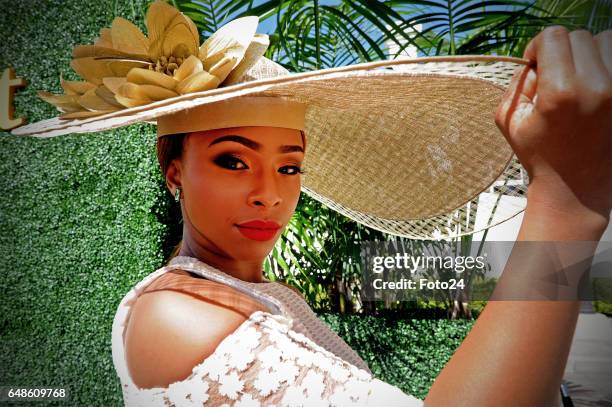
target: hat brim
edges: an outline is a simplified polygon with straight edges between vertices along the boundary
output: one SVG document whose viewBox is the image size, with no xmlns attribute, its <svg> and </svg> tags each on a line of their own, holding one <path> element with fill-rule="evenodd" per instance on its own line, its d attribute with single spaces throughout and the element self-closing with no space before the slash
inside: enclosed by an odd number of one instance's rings
<svg viewBox="0 0 612 407">
<path fill-rule="evenodd" d="M 98 132 L 145 121 L 152 122 L 158 117 L 199 106 L 246 96 L 280 97 L 306 104 L 305 130 L 308 148 L 304 163 L 303 190 L 316 199 L 359 222 L 389 233 L 418 238 L 457 236 L 456 229 L 440 230 L 450 213 L 471 201 L 500 178 L 513 157 L 513 152 L 494 122 L 495 111 L 514 71 L 525 64 L 522 60 L 507 58 L 488 59 L 484 65 L 475 57 L 452 62 L 442 61 L 418 64 L 398 61 L 384 61 L 252 81 L 198 93 L 187 94 L 141 106 L 79 120 L 50 119 L 15 129 L 12 134 L 40 137 L 52 137 L 70 133 Z M 506 213 L 505 219 L 516 215 L 522 208 Z M 439 219 L 426 228 L 422 224 L 429 219 Z M 474 232 L 474 228 L 462 227 L 461 234 Z M 421 225 L 413 230 L 405 225 Z"/>
</svg>

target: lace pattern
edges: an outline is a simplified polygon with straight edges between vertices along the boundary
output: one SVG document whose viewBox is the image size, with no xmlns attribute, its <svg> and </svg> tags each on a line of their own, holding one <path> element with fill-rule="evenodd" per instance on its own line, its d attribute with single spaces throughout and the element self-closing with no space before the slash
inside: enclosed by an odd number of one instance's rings
<svg viewBox="0 0 612 407">
<path fill-rule="evenodd" d="M 350 364 L 321 347 L 305 336 L 292 330 L 290 320 L 285 316 L 256 311 L 230 335 L 223 339 L 213 353 L 201 363 L 194 367 L 190 376 L 165 388 L 139 389 L 129 380 L 122 379 L 124 399 L 127 406 L 249 406 L 378 406 L 382 405 L 423 406 L 421 401 L 404 393 L 397 388 L 372 377 L 369 373 Z"/>
<path fill-rule="evenodd" d="M 369 368 L 356 352 L 351 348 L 321 320 L 316 316 L 303 297 L 284 285 L 277 283 L 254 283 L 242 281 L 215 268 L 195 258 L 184 256 L 176 256 L 170 263 L 170 267 L 176 267 L 196 273 L 206 278 L 223 283 L 243 292 L 266 305 L 272 314 L 279 314 L 289 318 L 292 323 L 292 329 L 304 335 L 333 354 L 354 365 L 369 372 Z"/>
<path fill-rule="evenodd" d="M 113 362 L 121 383 L 125 405 L 130 407 L 135 406 L 303 406 L 422 406 L 422 401 L 405 394 L 398 388 L 376 379 L 367 371 L 355 365 L 344 351 L 343 358 L 331 352 L 329 338 L 307 337 L 299 327 L 300 318 L 304 318 L 300 309 L 290 310 L 285 306 L 295 304 L 296 298 L 286 298 L 273 291 L 274 296 L 252 288 L 199 262 L 195 262 L 192 267 L 198 274 L 235 287 L 266 304 L 271 312 L 258 311 L 252 314 L 231 334 L 224 338 L 211 355 L 195 367 L 189 377 L 164 388 L 141 389 L 133 383 L 127 367 L 124 344 L 126 328 L 135 302 L 151 283 L 166 272 L 175 269 L 177 265 L 164 267 L 151 274 L 134 286 L 124 297 L 119 305 L 113 322 L 112 335 Z M 181 269 L 185 266 L 190 257 L 181 261 Z M 335 345 L 331 349 L 339 351 Z M 297 322 L 291 315 L 298 317 Z"/>
</svg>

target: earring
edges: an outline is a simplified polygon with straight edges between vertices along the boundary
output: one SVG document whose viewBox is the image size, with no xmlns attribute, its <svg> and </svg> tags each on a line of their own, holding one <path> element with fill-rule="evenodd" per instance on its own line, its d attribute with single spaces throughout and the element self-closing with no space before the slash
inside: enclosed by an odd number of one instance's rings
<svg viewBox="0 0 612 407">
<path fill-rule="evenodd" d="M 179 202 L 180 201 L 181 193 L 181 187 L 179 186 L 177 186 L 175 190 L 175 196 L 174 194 L 175 202 Z"/>
</svg>

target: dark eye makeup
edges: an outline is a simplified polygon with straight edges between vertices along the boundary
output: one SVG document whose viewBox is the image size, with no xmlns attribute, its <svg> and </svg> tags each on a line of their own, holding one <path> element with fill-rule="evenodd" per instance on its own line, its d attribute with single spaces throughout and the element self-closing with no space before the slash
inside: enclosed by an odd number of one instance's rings
<svg viewBox="0 0 612 407">
<path fill-rule="evenodd" d="M 244 162 L 237 157 L 233 155 L 229 154 L 222 154 L 213 159 L 214 163 L 223 168 L 234 170 L 244 169 L 248 168 L 244 163 Z"/>
<path fill-rule="evenodd" d="M 248 169 L 248 166 L 237 156 L 233 154 L 222 154 L 213 159 L 214 163 L 223 168 L 231 170 L 239 170 Z M 298 166 L 294 165 L 290 165 L 288 166 L 282 166 L 279 170 L 282 174 L 291 175 L 303 174 L 306 172 Z"/>
</svg>

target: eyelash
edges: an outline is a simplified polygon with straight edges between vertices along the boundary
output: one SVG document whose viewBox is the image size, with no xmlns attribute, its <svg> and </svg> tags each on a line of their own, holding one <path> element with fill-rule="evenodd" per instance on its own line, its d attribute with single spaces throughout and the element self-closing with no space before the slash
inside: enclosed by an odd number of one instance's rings
<svg viewBox="0 0 612 407">
<path fill-rule="evenodd" d="M 222 154 L 214 159 L 214 162 L 221 167 L 232 170 L 242 170 L 248 168 L 240 158 L 234 155 L 230 154 Z M 304 174 L 305 172 L 301 167 L 292 165 L 293 166 L 285 166 L 281 168 L 291 167 L 290 168 L 295 168 L 295 172 L 291 174 L 284 174 L 287 175 L 291 175 Z M 237 161 L 243 164 L 247 168 L 231 168 L 227 165 L 228 161 L 231 162 L 235 162 Z"/>
</svg>

